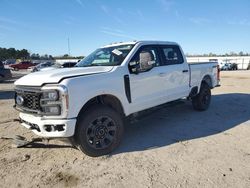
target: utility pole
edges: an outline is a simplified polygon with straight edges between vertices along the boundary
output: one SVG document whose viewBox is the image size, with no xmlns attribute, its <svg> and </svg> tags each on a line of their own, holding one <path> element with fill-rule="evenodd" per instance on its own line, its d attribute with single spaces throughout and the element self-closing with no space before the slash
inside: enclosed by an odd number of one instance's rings
<svg viewBox="0 0 250 188">
<path fill-rule="evenodd" d="M 68 36 L 68 54 L 70 57 L 70 41 Z"/>
</svg>

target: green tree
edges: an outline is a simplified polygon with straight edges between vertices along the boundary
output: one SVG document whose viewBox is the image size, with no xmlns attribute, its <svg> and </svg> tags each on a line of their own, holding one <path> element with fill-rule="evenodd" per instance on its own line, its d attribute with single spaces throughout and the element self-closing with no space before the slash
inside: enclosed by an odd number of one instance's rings
<svg viewBox="0 0 250 188">
<path fill-rule="evenodd" d="M 39 60 L 40 59 L 40 55 L 35 53 L 33 53 L 32 55 L 31 53 L 31 57 L 30 55 L 31 59 L 35 60 Z"/>
<path fill-rule="evenodd" d="M 9 48 L 7 51 L 8 55 L 8 59 L 15 59 L 16 57 L 16 49 L 14 48 Z"/>
<path fill-rule="evenodd" d="M 23 49 L 21 50 L 17 50 L 17 53 L 16 58 L 19 59 L 28 59 L 30 56 L 29 52 L 27 51 L 29 50 Z"/>
</svg>

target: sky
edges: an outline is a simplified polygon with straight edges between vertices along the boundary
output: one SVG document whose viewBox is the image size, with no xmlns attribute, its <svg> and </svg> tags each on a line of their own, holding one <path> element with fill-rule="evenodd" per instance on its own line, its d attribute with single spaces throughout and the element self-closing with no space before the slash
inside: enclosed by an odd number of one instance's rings
<svg viewBox="0 0 250 188">
<path fill-rule="evenodd" d="M 156 40 L 173 41 L 179 43 L 182 47 L 185 53 L 192 54 L 216 53 L 219 54 L 242 51 L 250 53 L 250 0 L 122 0 L 17 0 L 0 0 L 0 47 L 22 49 L 28 49 L 31 53 L 48 54 L 56 56 L 70 53 L 72 56 L 87 55 L 97 48 L 104 45 L 116 42 L 139 40 Z M 70 52 L 68 47 L 69 40 Z"/>
</svg>

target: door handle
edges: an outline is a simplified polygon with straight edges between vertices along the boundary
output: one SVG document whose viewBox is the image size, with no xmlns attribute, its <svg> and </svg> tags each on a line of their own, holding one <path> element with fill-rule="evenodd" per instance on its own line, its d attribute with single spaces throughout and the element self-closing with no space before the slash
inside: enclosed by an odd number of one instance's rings
<svg viewBox="0 0 250 188">
<path fill-rule="evenodd" d="M 188 72 L 188 70 L 184 70 L 182 71 L 183 73 Z"/>
</svg>

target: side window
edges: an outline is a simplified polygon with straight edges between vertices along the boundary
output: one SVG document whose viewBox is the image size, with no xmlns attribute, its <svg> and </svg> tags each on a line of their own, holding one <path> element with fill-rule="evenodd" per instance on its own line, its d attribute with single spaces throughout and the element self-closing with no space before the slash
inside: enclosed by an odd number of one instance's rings
<svg viewBox="0 0 250 188">
<path fill-rule="evenodd" d="M 140 48 L 131 60 L 131 62 L 141 62 L 139 63 L 143 64 L 147 62 L 155 62 L 154 66 L 159 66 L 160 64 L 159 57 L 157 53 L 157 49 L 155 47 L 149 46 L 144 46 Z"/>
<path fill-rule="evenodd" d="M 178 46 L 163 46 L 161 47 L 163 54 L 163 65 L 167 65 L 180 64 L 184 62 L 181 52 Z"/>
<path fill-rule="evenodd" d="M 153 46 L 147 45 L 148 46 L 144 46 L 140 47 L 136 53 L 130 61 L 129 65 L 129 69 L 130 73 L 134 73 L 137 74 L 141 72 L 143 72 L 150 71 L 153 67 L 160 66 L 160 64 L 158 50 L 157 48 Z"/>
</svg>

